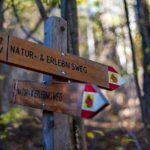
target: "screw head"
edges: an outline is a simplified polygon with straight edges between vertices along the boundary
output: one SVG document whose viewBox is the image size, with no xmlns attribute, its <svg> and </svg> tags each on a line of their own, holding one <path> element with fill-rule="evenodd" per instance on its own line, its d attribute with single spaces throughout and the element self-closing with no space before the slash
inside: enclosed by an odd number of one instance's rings
<svg viewBox="0 0 150 150">
<path fill-rule="evenodd" d="M 42 106 L 43 108 L 47 105 L 43 103 Z"/>
<path fill-rule="evenodd" d="M 66 73 L 64 71 L 60 72 L 64 75 L 66 75 Z"/>
</svg>

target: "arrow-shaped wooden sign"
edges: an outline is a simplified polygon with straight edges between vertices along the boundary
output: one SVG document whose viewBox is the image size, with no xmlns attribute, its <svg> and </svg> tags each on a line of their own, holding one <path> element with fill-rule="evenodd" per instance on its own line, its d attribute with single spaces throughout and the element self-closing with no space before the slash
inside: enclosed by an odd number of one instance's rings
<svg viewBox="0 0 150 150">
<path fill-rule="evenodd" d="M 41 72 L 46 74 L 50 74 L 61 77 L 78 81 L 83 82 L 89 83 L 97 85 L 102 88 L 113 90 L 119 87 L 124 83 L 124 80 L 117 72 L 113 67 L 108 66 L 95 62 L 86 59 L 73 55 L 67 53 L 59 52 L 55 50 L 49 48 L 42 45 L 31 42 L 11 36 L 8 35 L 4 33 L 0 33 L 0 61 L 6 63 L 16 66 L 36 71 Z"/>
<path fill-rule="evenodd" d="M 108 105 L 108 101 L 107 100 L 96 86 L 95 86 L 88 84 L 72 83 L 54 82 L 49 86 L 39 83 L 27 81 L 15 81 L 13 85 L 13 94 L 11 102 L 18 104 L 32 107 L 60 113 L 62 113 L 85 118 L 90 118 L 94 116 L 101 110 L 106 106 Z"/>
</svg>

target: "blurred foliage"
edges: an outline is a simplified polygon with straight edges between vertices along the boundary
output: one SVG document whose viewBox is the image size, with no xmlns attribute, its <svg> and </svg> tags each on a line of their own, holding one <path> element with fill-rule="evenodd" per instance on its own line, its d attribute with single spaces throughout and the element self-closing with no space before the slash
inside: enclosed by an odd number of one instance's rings
<svg viewBox="0 0 150 150">
<path fill-rule="evenodd" d="M 78 5 L 86 3 L 86 0 L 77 0 L 77 3 Z"/>
<path fill-rule="evenodd" d="M 27 113 L 28 112 L 26 112 L 23 110 L 19 108 L 11 108 L 8 112 L 1 115 L 0 118 L 0 139 L 2 139 L 6 138 L 11 135 L 12 135 L 11 129 L 12 130 L 13 128 L 17 128 L 21 125 L 21 121 L 25 119 L 30 118 Z"/>
<path fill-rule="evenodd" d="M 120 68 L 119 63 L 115 66 L 118 70 L 120 69 L 124 75 L 129 75 L 127 68 L 133 68 L 130 64 L 132 61 L 129 42 L 124 13 L 121 3 L 111 5 L 112 1 L 106 5 L 104 0 L 77 0 L 78 7 L 79 31 L 80 36 L 79 40 L 80 44 L 80 51 L 84 57 L 88 58 L 87 35 L 87 26 L 89 19 L 93 29 L 94 34 L 94 38 L 96 55 L 98 57 L 96 61 L 101 61 L 100 55 L 107 60 L 104 63 L 108 64 L 109 62 L 113 67 L 115 63 L 110 55 L 115 56 L 112 58 L 117 59 L 115 54 L 117 48 L 117 44 L 121 46 L 119 51 L 127 50 L 125 56 L 126 60 L 125 65 L 128 67 L 121 66 Z M 34 27 L 41 17 L 34 0 L 14 0 L 14 4 L 16 5 L 17 11 L 20 18 L 19 23 L 14 15 L 12 8 L 12 0 L 6 0 L 4 4 L 7 9 L 5 13 L 5 21 L 4 26 L 6 30 L 17 31 L 15 34 L 18 33 L 20 37 L 22 34 L 18 28 L 20 23 L 29 31 Z M 98 141 L 103 147 L 103 143 L 109 145 L 107 142 L 114 143 L 118 146 L 114 147 L 119 150 L 124 149 L 121 145 L 127 145 L 135 141 L 124 134 L 120 136 L 121 131 L 117 133 L 116 128 L 107 127 L 106 131 L 98 130 L 93 130 L 86 133 L 87 138 L 94 140 L 98 137 Z M 14 128 L 18 128 L 21 124 L 21 120 L 29 118 L 28 114 L 24 110 L 17 108 L 12 108 L 10 111 L 0 116 L 0 139 L 3 139 L 7 137 L 12 134 L 11 129 Z M 123 89 L 122 94 L 124 91 L 125 98 L 122 99 L 123 103 L 119 105 L 119 109 L 115 109 L 118 107 L 110 107 L 107 111 L 107 113 L 98 118 L 96 121 L 101 121 L 109 123 L 118 120 L 113 118 L 112 109 L 118 110 L 115 116 L 118 119 L 120 112 L 129 107 L 128 105 L 128 101 L 131 102 L 130 98 L 134 97 L 135 87 L 130 85 L 134 85 L 131 76 L 129 81 Z M 136 51 L 136 58 L 138 65 L 142 65 L 143 54 L 141 52 L 141 37 L 137 29 L 132 27 L 134 44 Z M 43 4 L 46 9 L 60 5 L 60 0 L 42 0 Z M 109 99 L 112 105 L 117 101 L 121 102 L 120 101 L 117 91 L 120 90 L 116 90 L 115 94 L 111 96 L 109 94 Z M 136 120 L 136 116 L 141 112 L 136 109 L 140 105 L 130 106 L 134 114 L 130 115 L 131 119 Z M 34 33 L 34 37 L 41 38 L 43 33 L 43 29 L 41 24 Z M 131 26 L 134 27 L 135 23 L 134 21 L 132 22 L 133 13 L 131 13 Z M 138 75 L 139 67 L 137 67 L 133 74 Z M 0 80 L 4 80 L 6 76 L 0 75 Z M 146 49 L 145 52 L 150 54 L 150 49 Z M 133 7 L 132 2 L 130 2 L 130 9 L 134 8 Z M 150 65 L 148 65 L 146 70 L 150 71 Z M 120 60 L 124 54 L 119 55 Z M 150 7 L 150 1 L 148 0 L 147 1 Z M 104 51 L 105 55 L 101 55 Z M 48 11 L 48 16 L 51 14 Z M 137 119 L 138 123 L 137 124 L 138 127 L 139 120 Z M 108 92 L 112 94 L 114 92 Z M 116 9 L 120 9 L 119 11 Z M 121 44 L 121 40 L 123 41 Z M 110 112 L 110 116 L 108 115 Z"/>
<path fill-rule="evenodd" d="M 28 112 L 26 112 L 20 108 L 12 108 L 8 111 L 10 112 L 5 113 L 0 116 L 0 124 L 13 124 L 16 125 L 14 124 L 24 119 L 29 118 L 28 114 L 26 113 Z"/>
<path fill-rule="evenodd" d="M 137 141 L 128 135 L 128 133 L 124 131 L 123 130 L 118 128 L 115 131 L 114 129 L 110 127 L 111 128 L 100 128 L 100 130 L 99 131 L 97 127 L 89 127 L 87 132 L 86 135 L 88 143 L 88 149 L 100 149 L 104 150 L 106 149 L 117 150 L 121 149 L 124 150 L 128 149 L 131 150 L 136 149 L 135 144 Z M 92 145 L 93 147 L 89 146 Z"/>
<path fill-rule="evenodd" d="M 55 6 L 60 3 L 60 0 L 42 0 L 43 4 L 46 4 L 47 6 L 50 5 L 48 6 L 52 5 L 50 6 Z"/>
<path fill-rule="evenodd" d="M 4 75 L 0 75 L 0 80 L 4 80 L 5 78 L 5 76 Z"/>
<path fill-rule="evenodd" d="M 95 138 L 93 137 L 95 137 L 93 132 L 87 132 L 86 134 L 88 138 L 93 139 Z"/>
</svg>

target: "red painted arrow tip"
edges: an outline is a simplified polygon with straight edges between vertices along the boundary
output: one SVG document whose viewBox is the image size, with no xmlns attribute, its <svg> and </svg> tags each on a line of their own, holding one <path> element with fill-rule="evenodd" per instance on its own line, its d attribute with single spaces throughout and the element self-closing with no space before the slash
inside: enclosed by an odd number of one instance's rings
<svg viewBox="0 0 150 150">
<path fill-rule="evenodd" d="M 108 71 L 109 71 L 113 72 L 118 73 L 113 67 L 109 66 L 108 67 Z"/>
<path fill-rule="evenodd" d="M 88 84 L 86 84 L 85 87 L 84 91 L 87 92 L 96 92 L 96 91 L 92 85 Z"/>
</svg>

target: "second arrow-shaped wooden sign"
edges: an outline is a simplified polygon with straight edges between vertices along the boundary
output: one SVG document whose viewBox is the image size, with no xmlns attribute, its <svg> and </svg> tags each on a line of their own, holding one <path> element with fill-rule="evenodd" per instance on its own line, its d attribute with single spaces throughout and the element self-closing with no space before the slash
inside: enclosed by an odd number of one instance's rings
<svg viewBox="0 0 150 150">
<path fill-rule="evenodd" d="M 108 101 L 107 100 L 96 86 L 90 85 L 89 84 L 71 83 L 53 82 L 51 85 L 47 86 L 43 84 L 34 82 L 26 81 L 15 81 L 13 85 L 13 97 L 11 101 L 12 102 L 18 104 L 32 107 L 60 113 L 62 113 L 85 118 L 90 118 L 94 116 L 101 110 L 106 106 L 108 105 Z"/>
<path fill-rule="evenodd" d="M 11 36 L 8 35 L 4 33 L 0 33 L 0 61 L 6 63 L 20 67 L 48 74 L 50 74 L 64 78 L 75 80 L 77 81 L 89 83 L 97 85 L 102 88 L 113 90 L 119 87 L 124 83 L 124 80 L 117 72 L 113 67 L 108 66 L 88 60 L 80 57 L 59 51 L 59 52 L 44 46 L 31 42 L 24 40 Z"/>
</svg>

